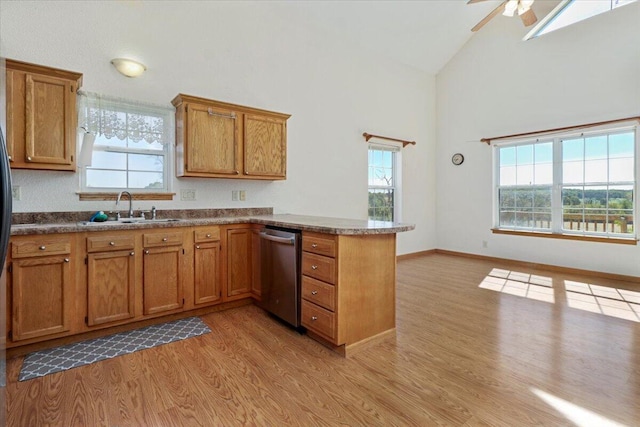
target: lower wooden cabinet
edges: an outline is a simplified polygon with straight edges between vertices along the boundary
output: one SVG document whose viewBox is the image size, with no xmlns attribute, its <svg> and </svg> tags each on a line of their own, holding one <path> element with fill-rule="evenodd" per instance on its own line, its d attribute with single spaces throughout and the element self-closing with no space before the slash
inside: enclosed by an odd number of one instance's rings
<svg viewBox="0 0 640 427">
<path fill-rule="evenodd" d="M 87 257 L 87 326 L 93 326 L 134 318 L 135 268 L 135 253 L 132 248 L 127 250 L 121 251 L 90 253 Z"/>
<path fill-rule="evenodd" d="M 199 305 L 216 303 L 222 301 L 222 294 L 219 277 L 220 261 L 220 241 L 207 243 L 196 243 L 194 251 L 194 304 Z"/>
<path fill-rule="evenodd" d="M 251 245 L 252 243 L 252 231 L 249 227 L 228 229 L 226 235 L 226 264 L 227 282 L 226 295 L 227 299 L 243 298 L 251 295 L 252 277 Z"/>
<path fill-rule="evenodd" d="M 11 244 L 8 283 L 9 311 L 10 315 L 7 329 L 12 342 L 59 335 L 70 332 L 72 320 L 75 314 L 73 296 L 73 284 L 71 250 L 71 238 L 65 234 L 56 236 L 22 236 L 12 239 Z"/>
<path fill-rule="evenodd" d="M 264 227 L 260 225 L 261 226 L 253 226 L 251 231 L 252 235 L 251 250 L 251 255 L 252 267 L 251 296 L 255 299 L 259 301 L 261 300 L 261 291 L 262 287 L 261 280 L 261 242 L 260 233 Z"/>
<path fill-rule="evenodd" d="M 184 304 L 182 284 L 181 282 L 182 246 L 170 246 L 166 247 L 161 247 L 145 249 L 143 257 L 143 315 L 149 315 L 175 311 L 181 308 Z"/>
</svg>

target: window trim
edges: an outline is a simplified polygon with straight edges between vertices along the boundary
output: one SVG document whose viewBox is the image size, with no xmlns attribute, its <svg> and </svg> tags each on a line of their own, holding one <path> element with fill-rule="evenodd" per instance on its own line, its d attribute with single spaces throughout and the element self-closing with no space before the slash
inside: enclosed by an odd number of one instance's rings
<svg viewBox="0 0 640 427">
<path fill-rule="evenodd" d="M 376 142 L 369 142 L 367 145 L 367 158 L 370 150 L 388 151 L 392 153 L 392 163 L 393 181 L 394 185 L 390 186 L 382 186 L 368 185 L 368 172 L 370 166 L 368 160 L 367 161 L 367 196 L 368 198 L 369 190 L 384 189 L 393 189 L 394 193 L 393 222 L 401 222 L 402 207 L 402 154 L 401 147 L 397 145 L 388 144 Z M 367 219 L 371 221 L 377 221 L 375 220 L 369 219 L 368 211 L 370 206 L 367 198 Z"/>
<path fill-rule="evenodd" d="M 614 243 L 637 244 L 639 234 L 637 226 L 637 216 L 640 212 L 640 202 L 638 198 L 638 181 L 640 177 L 640 162 L 638 161 L 640 145 L 640 124 L 627 122 L 616 125 L 595 126 L 590 129 L 578 130 L 574 129 L 543 136 L 541 135 L 537 139 L 535 134 L 513 138 L 507 138 L 491 143 L 493 168 L 492 215 L 493 226 L 491 229 L 494 234 L 507 234 L 523 236 L 549 237 L 553 238 Z M 562 159 L 562 140 L 574 138 L 601 135 L 608 135 L 625 132 L 633 129 L 635 134 L 634 143 L 634 178 L 633 182 L 634 200 L 633 204 L 634 226 L 633 234 L 625 235 L 619 233 L 609 234 L 592 231 L 571 232 L 563 229 L 562 214 L 562 174 L 563 162 L 555 159 Z M 550 229 L 516 228 L 500 227 L 500 209 L 499 205 L 500 175 L 499 149 L 505 147 L 541 143 L 553 141 L 553 171 L 551 216 L 553 223 L 559 223 Z M 607 181 L 608 186 L 612 183 Z"/>
</svg>

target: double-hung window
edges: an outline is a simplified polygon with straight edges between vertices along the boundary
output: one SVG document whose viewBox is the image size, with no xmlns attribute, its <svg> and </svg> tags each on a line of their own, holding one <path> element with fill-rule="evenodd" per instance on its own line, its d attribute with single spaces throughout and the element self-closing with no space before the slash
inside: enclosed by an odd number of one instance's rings
<svg viewBox="0 0 640 427">
<path fill-rule="evenodd" d="M 629 126 L 618 128 L 600 129 L 578 133 L 557 134 L 545 139 L 494 144 L 496 193 L 495 228 L 502 230 L 525 231 L 584 236 L 630 238 L 635 237 L 636 199 L 636 161 L 638 126 Z"/>
<path fill-rule="evenodd" d="M 84 92 L 80 92 L 79 125 L 86 132 L 96 137 L 92 147 L 82 146 L 79 164 L 82 168 L 81 181 L 81 191 L 97 191 L 132 190 L 138 192 L 147 192 L 160 193 L 169 191 L 170 164 L 169 156 L 174 136 L 174 108 L 159 106 Z"/>
<path fill-rule="evenodd" d="M 399 167 L 400 159 L 400 148 L 395 146 L 379 144 L 369 144 L 368 155 L 368 219 L 378 221 L 399 221 L 400 179 Z"/>
</svg>

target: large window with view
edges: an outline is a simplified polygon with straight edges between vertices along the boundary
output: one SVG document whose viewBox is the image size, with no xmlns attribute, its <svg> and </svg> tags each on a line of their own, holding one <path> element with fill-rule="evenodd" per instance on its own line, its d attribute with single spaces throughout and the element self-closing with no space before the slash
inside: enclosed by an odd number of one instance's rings
<svg viewBox="0 0 640 427">
<path fill-rule="evenodd" d="M 174 133 L 173 122 L 174 112 L 172 108 L 141 103 L 89 93 L 82 93 L 80 100 L 79 125 L 96 138 L 91 151 L 90 160 L 83 167 L 81 187 L 83 191 L 132 190 L 139 192 L 169 192 L 169 149 Z"/>
<path fill-rule="evenodd" d="M 398 211 L 400 187 L 398 168 L 400 154 L 399 147 L 373 144 L 370 144 L 368 151 L 368 216 L 369 220 L 383 221 L 397 221 L 399 216 Z"/>
<path fill-rule="evenodd" d="M 560 135 L 548 139 L 495 145 L 496 167 L 496 228 L 504 230 L 549 232 L 557 234 L 629 238 L 636 237 L 635 226 L 636 154 L 637 126 L 624 128 Z"/>
</svg>

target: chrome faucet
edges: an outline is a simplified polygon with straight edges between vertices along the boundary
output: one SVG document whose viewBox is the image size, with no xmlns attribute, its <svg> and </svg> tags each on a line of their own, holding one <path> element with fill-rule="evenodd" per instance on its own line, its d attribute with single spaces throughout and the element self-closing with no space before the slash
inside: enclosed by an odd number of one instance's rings
<svg viewBox="0 0 640 427">
<path fill-rule="evenodd" d="M 132 202 L 132 196 L 130 192 L 126 191 L 122 191 L 118 194 L 116 202 L 117 207 L 119 203 L 123 194 L 127 195 L 129 198 L 129 208 L 128 215 L 129 213 L 129 218 L 133 218 L 134 212 L 133 213 Z"/>
</svg>

